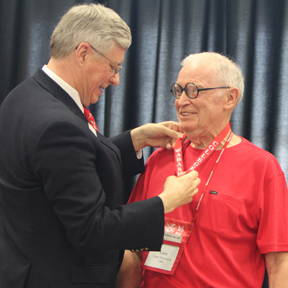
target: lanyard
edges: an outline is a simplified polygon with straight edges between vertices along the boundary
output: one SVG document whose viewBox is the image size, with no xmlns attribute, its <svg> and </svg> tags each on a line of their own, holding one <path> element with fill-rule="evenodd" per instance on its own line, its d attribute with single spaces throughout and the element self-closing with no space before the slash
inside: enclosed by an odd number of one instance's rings
<svg viewBox="0 0 288 288">
<path fill-rule="evenodd" d="M 186 174 L 194 170 L 201 165 L 204 161 L 208 159 L 208 158 L 219 145 L 223 140 L 229 131 L 231 126 L 230 122 L 226 126 L 204 150 L 200 156 L 186 172 Z M 187 135 L 183 134 L 185 135 L 181 139 L 177 139 L 175 144 L 174 151 L 174 157 L 176 168 L 176 173 L 178 177 L 184 172 L 183 159 L 182 144 L 181 140 L 185 139 Z M 229 137 L 232 134 L 230 133 Z M 223 150 L 225 144 L 222 149 Z M 227 142 L 228 138 L 226 141 Z"/>
<path fill-rule="evenodd" d="M 186 174 L 194 170 L 202 164 L 210 156 L 223 140 L 229 131 L 230 131 L 229 135 L 212 169 L 199 200 L 198 204 L 196 208 L 196 212 L 192 220 L 195 221 L 200 204 L 207 189 L 208 185 L 217 166 L 227 146 L 231 139 L 233 134 L 230 129 L 231 125 L 229 122 L 227 125 L 216 137 L 204 150 L 199 157 L 187 171 L 185 172 Z M 176 169 L 176 173 L 178 177 L 183 173 L 183 156 L 181 139 L 177 139 L 175 144 L 174 151 L 174 156 Z M 185 134 L 183 138 L 187 136 Z"/>
</svg>

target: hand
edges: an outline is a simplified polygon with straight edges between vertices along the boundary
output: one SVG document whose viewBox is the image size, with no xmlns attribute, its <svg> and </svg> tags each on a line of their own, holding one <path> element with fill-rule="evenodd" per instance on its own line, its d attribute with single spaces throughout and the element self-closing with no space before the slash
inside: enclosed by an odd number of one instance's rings
<svg viewBox="0 0 288 288">
<path fill-rule="evenodd" d="M 133 288 L 140 287 L 140 286 L 142 279 L 142 273 L 143 269 L 140 266 L 142 258 L 142 254 L 141 252 L 137 252 L 133 253 L 131 251 L 127 250 L 126 249 L 124 256 L 120 269 L 117 275 L 117 282 L 116 287 L 119 288 Z"/>
<path fill-rule="evenodd" d="M 183 135 L 179 128 L 179 123 L 172 121 L 166 121 L 168 122 L 163 122 L 156 124 L 152 123 L 146 124 L 131 130 L 131 136 L 135 151 L 137 151 L 147 146 L 150 146 L 158 148 L 160 147 L 170 149 L 175 146 L 174 145 L 177 138 L 181 138 Z"/>
<path fill-rule="evenodd" d="M 194 171 L 179 177 L 173 176 L 168 176 L 164 184 L 164 191 L 158 196 L 162 199 L 164 207 L 164 213 L 172 212 L 175 209 L 183 205 L 191 202 L 195 194 L 198 193 L 198 187 L 201 181 L 198 177 L 198 172 L 194 170 Z"/>
</svg>

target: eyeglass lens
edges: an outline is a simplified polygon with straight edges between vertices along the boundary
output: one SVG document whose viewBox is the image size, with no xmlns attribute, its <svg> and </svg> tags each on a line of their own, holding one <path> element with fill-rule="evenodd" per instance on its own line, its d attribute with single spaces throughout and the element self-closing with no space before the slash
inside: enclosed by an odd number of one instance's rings
<svg viewBox="0 0 288 288">
<path fill-rule="evenodd" d="M 187 83 L 185 87 L 186 88 L 182 88 L 178 83 L 174 83 L 171 88 L 171 91 L 175 98 L 180 98 L 183 91 L 184 89 L 186 94 L 189 98 L 193 98 L 192 99 L 197 97 L 197 87 L 192 83 Z"/>
</svg>

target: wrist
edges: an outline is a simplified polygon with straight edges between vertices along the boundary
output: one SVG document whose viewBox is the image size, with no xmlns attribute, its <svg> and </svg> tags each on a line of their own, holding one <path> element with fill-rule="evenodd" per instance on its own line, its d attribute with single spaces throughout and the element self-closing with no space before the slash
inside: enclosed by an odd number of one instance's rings
<svg viewBox="0 0 288 288">
<path fill-rule="evenodd" d="M 141 127 L 142 126 L 135 128 L 131 130 L 131 137 L 134 148 L 136 152 L 137 152 L 147 146 L 145 143 L 143 134 L 144 134 Z"/>
<path fill-rule="evenodd" d="M 159 195 L 158 196 L 162 201 L 163 206 L 164 210 L 164 214 L 171 212 L 175 209 L 174 205 L 170 205 L 172 204 L 171 201 L 170 202 L 168 198 L 166 201 L 165 196 L 165 195 L 163 192 Z"/>
</svg>

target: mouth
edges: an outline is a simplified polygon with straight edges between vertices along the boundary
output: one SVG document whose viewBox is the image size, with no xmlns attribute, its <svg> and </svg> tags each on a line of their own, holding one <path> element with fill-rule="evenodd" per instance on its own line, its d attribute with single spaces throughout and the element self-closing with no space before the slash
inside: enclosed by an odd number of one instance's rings
<svg viewBox="0 0 288 288">
<path fill-rule="evenodd" d="M 185 112 L 187 113 L 181 113 L 182 116 L 188 116 L 193 114 L 191 113 Z"/>
<path fill-rule="evenodd" d="M 104 90 L 106 89 L 101 86 L 99 86 L 99 90 L 101 91 L 100 95 L 102 95 L 103 91 L 106 91 Z"/>
<path fill-rule="evenodd" d="M 180 112 L 180 115 L 184 117 L 196 114 L 197 113 L 187 112 Z"/>
</svg>

